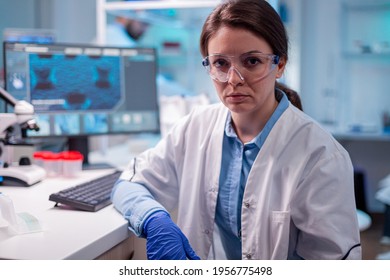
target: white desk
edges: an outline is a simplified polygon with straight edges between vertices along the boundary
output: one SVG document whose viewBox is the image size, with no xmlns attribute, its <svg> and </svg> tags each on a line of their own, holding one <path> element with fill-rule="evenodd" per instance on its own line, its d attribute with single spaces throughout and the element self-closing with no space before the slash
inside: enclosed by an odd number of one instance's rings
<svg viewBox="0 0 390 280">
<path fill-rule="evenodd" d="M 46 179 L 42 182 L 30 187 L 10 187 L 0 186 L 0 191 L 12 198 L 16 212 L 27 212 L 38 218 L 44 227 L 43 232 L 20 235 L 10 235 L 5 228 L 0 228 L 0 259 L 25 259 L 29 260 L 36 259 L 40 260 L 59 259 L 94 259 L 126 239 L 130 236 L 125 219 L 111 205 L 96 212 L 87 212 L 54 207 L 55 203 L 48 200 L 50 194 L 82 182 L 90 180 L 100 175 L 107 174 L 110 170 L 92 170 L 90 171 L 83 171 L 82 175 L 73 179 L 61 177 Z"/>
<path fill-rule="evenodd" d="M 108 173 L 113 171 L 107 170 L 89 170 L 83 171 L 82 176 L 73 179 L 61 177 L 47 179 L 36 185 L 29 187 L 6 187 L 0 186 L 0 191 L 11 197 L 17 213 L 28 212 L 39 219 L 44 228 L 43 232 L 12 236 L 8 235 L 6 229 L 0 228 L 0 259 L 36 259 L 40 260 L 57 259 L 94 259 L 124 241 L 119 247 L 127 246 L 117 251 L 127 250 L 128 245 L 130 250 L 134 250 L 129 246 L 142 246 L 135 249 L 135 258 L 144 258 L 144 241 L 140 240 L 139 245 L 132 241 L 133 237 L 127 227 L 127 222 L 120 213 L 116 211 L 112 205 L 106 207 L 96 212 L 87 212 L 54 207 L 55 203 L 48 200 L 50 194 Z M 104 148 L 104 154 L 97 151 L 90 153 L 89 159 L 92 163 L 105 162 L 123 169 L 135 155 L 156 144 L 161 137 L 157 135 L 141 135 L 132 137 L 118 145 L 108 148 Z"/>
</svg>

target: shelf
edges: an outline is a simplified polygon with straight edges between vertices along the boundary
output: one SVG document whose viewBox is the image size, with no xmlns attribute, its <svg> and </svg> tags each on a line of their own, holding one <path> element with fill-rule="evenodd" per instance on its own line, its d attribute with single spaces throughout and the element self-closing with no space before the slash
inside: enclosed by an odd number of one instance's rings
<svg viewBox="0 0 390 280">
<path fill-rule="evenodd" d="M 338 140 L 351 140 L 370 141 L 390 141 L 390 133 L 361 133 L 355 132 L 357 133 L 351 132 L 345 132 L 343 133 L 340 132 L 331 134 Z"/>
<path fill-rule="evenodd" d="M 357 59 L 390 59 L 390 53 L 367 53 L 349 52 L 343 52 L 343 56 L 346 58 Z"/>
<path fill-rule="evenodd" d="M 390 2 L 386 0 L 374 2 L 366 1 L 358 1 L 354 0 L 353 2 L 347 2 L 343 5 L 350 10 L 363 11 L 368 12 L 366 11 L 373 10 L 383 10 L 390 9 Z"/>
<path fill-rule="evenodd" d="M 382 131 L 379 127 L 361 127 L 362 131 L 353 131 L 349 129 L 323 123 L 321 123 L 322 127 L 331 133 L 336 139 L 341 140 L 354 140 L 377 141 L 390 141 L 390 133 Z"/>
</svg>

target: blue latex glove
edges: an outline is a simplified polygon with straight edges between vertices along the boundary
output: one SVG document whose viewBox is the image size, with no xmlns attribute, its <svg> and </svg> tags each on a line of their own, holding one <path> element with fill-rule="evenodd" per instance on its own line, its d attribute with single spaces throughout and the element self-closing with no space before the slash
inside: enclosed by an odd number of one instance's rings
<svg viewBox="0 0 390 280">
<path fill-rule="evenodd" d="M 180 259 L 185 260 L 187 259 L 196 260 L 200 259 L 191 247 L 188 240 L 176 224 L 172 220 L 167 212 L 163 211 L 159 211 L 150 215 L 143 225 L 143 232 L 146 236 L 147 241 L 146 242 L 147 256 L 149 260 L 176 260 Z"/>
</svg>

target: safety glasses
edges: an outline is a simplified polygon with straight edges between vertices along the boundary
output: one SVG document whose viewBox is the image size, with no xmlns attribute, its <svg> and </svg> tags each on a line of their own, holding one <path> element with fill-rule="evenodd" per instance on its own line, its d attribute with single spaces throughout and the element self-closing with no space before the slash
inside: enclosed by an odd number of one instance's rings
<svg viewBox="0 0 390 280">
<path fill-rule="evenodd" d="M 224 83 L 228 81 L 234 69 L 242 81 L 251 82 L 255 82 L 264 78 L 275 69 L 278 64 L 280 59 L 279 56 L 271 54 L 266 54 L 259 52 L 249 52 L 251 53 L 246 53 L 239 56 L 231 56 L 220 54 L 209 55 L 203 59 L 202 64 L 205 68 L 212 79 Z"/>
</svg>

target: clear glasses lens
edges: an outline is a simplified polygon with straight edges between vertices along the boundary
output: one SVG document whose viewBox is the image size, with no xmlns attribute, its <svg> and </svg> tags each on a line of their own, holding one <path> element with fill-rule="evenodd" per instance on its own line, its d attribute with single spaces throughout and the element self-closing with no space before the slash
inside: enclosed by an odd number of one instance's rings
<svg viewBox="0 0 390 280">
<path fill-rule="evenodd" d="M 222 82 L 227 82 L 231 73 L 233 69 L 238 73 L 241 79 L 243 76 L 246 81 L 251 82 L 259 80 L 263 78 L 269 74 L 276 66 L 279 62 L 279 58 L 277 55 L 258 53 L 252 53 L 248 54 L 244 54 L 239 57 L 223 55 L 211 55 L 206 57 L 202 62 L 203 65 L 206 69 L 211 77 L 215 80 Z"/>
</svg>

